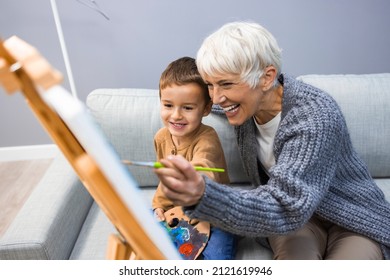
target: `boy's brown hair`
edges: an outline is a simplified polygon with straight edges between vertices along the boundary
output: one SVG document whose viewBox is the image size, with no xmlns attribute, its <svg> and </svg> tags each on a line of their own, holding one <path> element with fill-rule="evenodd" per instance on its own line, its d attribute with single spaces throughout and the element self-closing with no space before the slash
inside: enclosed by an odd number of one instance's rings
<svg viewBox="0 0 390 280">
<path fill-rule="evenodd" d="M 210 98 L 207 85 L 204 82 L 201 76 L 198 71 L 196 63 L 194 58 L 188 57 L 182 57 L 170 63 L 161 75 L 159 85 L 160 97 L 161 95 L 161 90 L 173 85 L 179 85 L 177 86 L 185 85 L 191 83 L 195 83 L 199 85 L 203 90 L 204 95 L 206 103 L 210 102 Z"/>
</svg>

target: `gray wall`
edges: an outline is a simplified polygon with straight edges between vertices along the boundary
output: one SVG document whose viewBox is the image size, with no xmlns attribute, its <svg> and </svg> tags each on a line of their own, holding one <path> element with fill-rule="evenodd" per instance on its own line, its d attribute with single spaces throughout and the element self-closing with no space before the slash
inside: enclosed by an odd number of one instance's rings
<svg viewBox="0 0 390 280">
<path fill-rule="evenodd" d="M 312 74 L 330 74 L 347 73 L 356 74 L 390 72 L 390 0 L 281 0 L 277 1 L 243 0 L 96 0 L 102 10 L 109 16 L 110 20 L 106 20 L 103 16 L 75 0 L 57 0 L 59 12 L 79 98 L 84 101 L 89 92 L 97 88 L 119 88 L 124 87 L 157 88 L 160 73 L 170 61 L 184 55 L 194 56 L 204 37 L 226 22 L 237 20 L 251 20 L 256 21 L 268 28 L 275 36 L 283 49 L 284 71 L 293 75 Z M 49 0 L 0 0 L 0 38 L 6 39 L 13 35 L 17 35 L 37 48 L 52 65 L 65 74 L 64 86 L 70 90 Z M 0 147 L 42 144 L 53 143 L 33 116 L 19 93 L 9 96 L 0 87 Z"/>
</svg>

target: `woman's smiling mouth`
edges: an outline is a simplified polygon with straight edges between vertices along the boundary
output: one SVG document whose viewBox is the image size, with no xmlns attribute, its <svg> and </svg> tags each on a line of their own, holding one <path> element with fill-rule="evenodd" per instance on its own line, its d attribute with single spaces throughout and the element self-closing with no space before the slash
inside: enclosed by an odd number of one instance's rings
<svg viewBox="0 0 390 280">
<path fill-rule="evenodd" d="M 240 106 L 240 104 L 237 104 L 233 105 L 226 107 L 221 108 L 223 109 L 225 113 L 233 113 L 237 111 L 239 106 Z"/>
</svg>

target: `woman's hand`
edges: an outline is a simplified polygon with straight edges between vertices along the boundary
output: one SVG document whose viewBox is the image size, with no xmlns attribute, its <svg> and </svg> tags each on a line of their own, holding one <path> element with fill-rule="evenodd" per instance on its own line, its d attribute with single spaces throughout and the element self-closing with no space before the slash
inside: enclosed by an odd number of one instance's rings
<svg viewBox="0 0 390 280">
<path fill-rule="evenodd" d="M 181 156 L 168 156 L 167 158 L 160 161 L 164 166 L 164 168 L 159 168 L 154 170 L 162 183 L 162 191 L 175 205 L 184 206 L 191 206 L 197 204 L 203 195 L 205 188 L 205 183 L 202 176 L 196 171 L 188 161 Z"/>
</svg>

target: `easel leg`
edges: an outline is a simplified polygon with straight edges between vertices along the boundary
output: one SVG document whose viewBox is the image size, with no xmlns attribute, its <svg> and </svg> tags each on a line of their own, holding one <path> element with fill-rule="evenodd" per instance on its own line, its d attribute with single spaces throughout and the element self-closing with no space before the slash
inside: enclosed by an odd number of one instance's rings
<svg viewBox="0 0 390 280">
<path fill-rule="evenodd" d="M 119 235 L 117 234 L 111 234 L 109 237 L 107 255 L 107 259 L 114 260 L 122 260 L 137 259 L 135 254 L 128 243 Z"/>
</svg>

